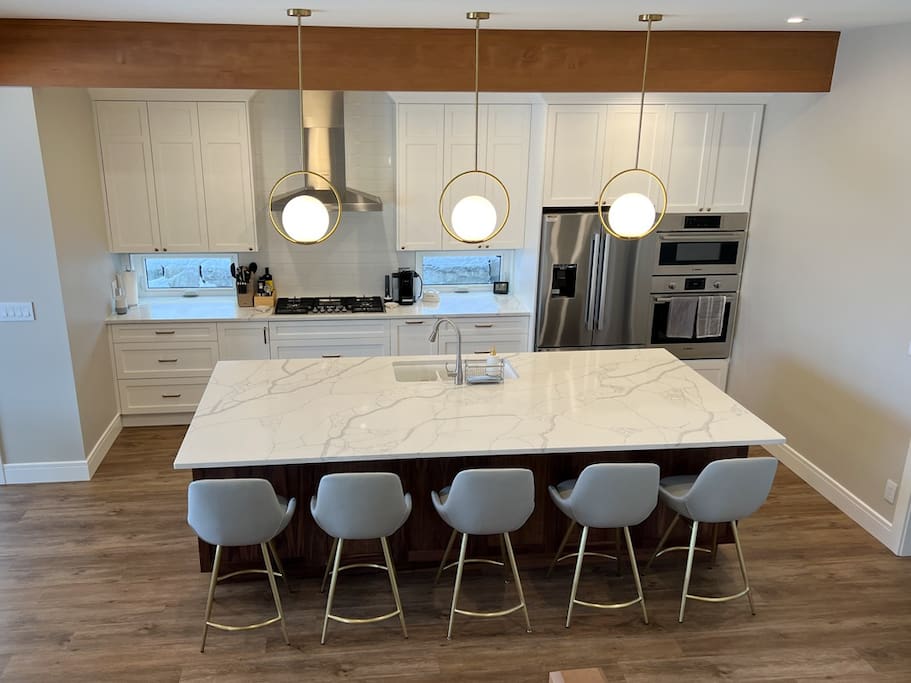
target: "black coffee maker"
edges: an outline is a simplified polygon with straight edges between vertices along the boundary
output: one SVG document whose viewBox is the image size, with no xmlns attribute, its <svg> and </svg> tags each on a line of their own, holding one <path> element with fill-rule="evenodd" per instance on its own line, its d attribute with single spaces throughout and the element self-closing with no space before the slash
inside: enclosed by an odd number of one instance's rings
<svg viewBox="0 0 911 683">
<path fill-rule="evenodd" d="M 402 305 L 412 305 L 421 296 L 423 287 L 422 279 L 419 273 L 409 268 L 402 268 L 397 272 L 385 276 L 385 294 L 384 299 L 387 301 L 394 301 Z M 416 290 L 416 281 L 420 281 L 420 288 Z"/>
</svg>

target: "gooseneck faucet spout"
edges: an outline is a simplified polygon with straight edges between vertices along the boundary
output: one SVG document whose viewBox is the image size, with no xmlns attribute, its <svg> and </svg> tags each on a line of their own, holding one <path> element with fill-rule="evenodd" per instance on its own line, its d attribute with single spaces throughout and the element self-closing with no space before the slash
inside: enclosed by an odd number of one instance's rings
<svg viewBox="0 0 911 683">
<path fill-rule="evenodd" d="M 464 375 L 461 351 L 461 334 L 459 329 L 452 320 L 445 318 L 438 318 L 435 323 L 429 339 L 430 342 L 435 342 L 437 338 L 438 332 L 441 324 L 446 323 L 452 327 L 456 334 L 457 339 L 456 354 L 456 362 L 455 385 L 462 385 L 464 382 Z"/>
</svg>

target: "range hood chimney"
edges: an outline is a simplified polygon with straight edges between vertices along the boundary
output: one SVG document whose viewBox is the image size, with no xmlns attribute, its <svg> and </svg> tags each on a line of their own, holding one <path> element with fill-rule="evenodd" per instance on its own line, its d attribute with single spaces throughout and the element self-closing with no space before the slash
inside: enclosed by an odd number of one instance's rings
<svg viewBox="0 0 911 683">
<path fill-rule="evenodd" d="M 379 197 L 348 187 L 346 182 L 344 124 L 344 99 L 342 91 L 302 91 L 304 169 L 318 173 L 328 178 L 340 194 L 343 211 L 361 212 L 382 210 L 382 201 Z M 271 210 L 280 212 L 291 199 L 302 194 L 316 197 L 331 210 L 337 209 L 336 197 L 327 185 L 314 176 L 306 176 L 308 186 L 275 197 L 272 202 Z"/>
</svg>

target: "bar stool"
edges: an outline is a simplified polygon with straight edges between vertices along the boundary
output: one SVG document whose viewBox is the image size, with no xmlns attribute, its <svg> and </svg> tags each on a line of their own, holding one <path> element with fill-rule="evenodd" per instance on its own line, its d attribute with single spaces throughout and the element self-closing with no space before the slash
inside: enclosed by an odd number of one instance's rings
<svg viewBox="0 0 911 683">
<path fill-rule="evenodd" d="M 656 507 L 658 495 L 659 467 L 652 463 L 600 463 L 587 466 L 576 480 L 547 487 L 553 502 L 575 524 L 581 524 L 583 528 L 578 552 L 564 557 L 577 556 L 565 626 L 569 628 L 574 604 L 601 609 L 617 609 L 640 603 L 644 621 L 648 625 L 648 616 L 629 528 L 644 521 Z M 589 528 L 622 528 L 625 538 L 638 598 L 626 602 L 606 604 L 583 601 L 576 598 L 584 557 L 588 555 L 604 556 L 599 553 L 586 553 Z M 553 562 L 558 561 L 563 544 Z"/>
<path fill-rule="evenodd" d="M 659 499 L 676 513 L 649 561 L 647 569 L 655 558 L 669 551 L 686 549 L 688 553 L 678 620 L 683 623 L 687 598 L 708 602 L 725 602 L 747 595 L 751 613 L 756 615 L 738 531 L 737 522 L 758 510 L 768 497 L 777 467 L 777 460 L 772 457 L 721 459 L 710 463 L 697 475 L 685 475 L 666 477 L 659 482 Z M 744 589 L 732 595 L 720 596 L 702 596 L 688 593 L 696 544 L 699 523 L 730 523 L 743 582 Z M 680 516 L 692 521 L 689 546 L 663 547 Z"/>
<path fill-rule="evenodd" d="M 398 616 L 404 636 L 408 638 L 394 567 L 388 547 L 387 537 L 399 529 L 409 517 L 412 507 L 410 494 L 404 494 L 399 476 L 392 473 L 375 472 L 371 473 L 341 473 L 324 475 L 320 480 L 316 496 L 311 499 L 311 513 L 317 524 L 334 539 L 330 560 L 332 564 L 330 584 L 322 630 L 321 644 L 325 644 L 329 620 L 352 624 L 377 622 Z M 339 572 L 356 567 L 367 567 L 387 571 L 396 607 L 394 611 L 379 616 L 364 618 L 342 617 L 331 612 Z M 366 563 L 339 565 L 345 540 L 362 540 L 379 539 L 385 559 L 385 565 Z"/>
<path fill-rule="evenodd" d="M 432 501 L 441 518 L 462 536 L 447 634 L 447 639 L 451 639 L 455 614 L 483 617 L 505 616 L 519 610 L 523 610 L 527 633 L 532 631 L 509 534 L 523 526 L 534 510 L 534 480 L 531 470 L 518 468 L 463 470 L 457 474 L 447 492 L 431 492 Z M 479 612 L 459 609 L 457 605 L 460 591 L 464 565 L 471 560 L 466 558 L 468 535 L 495 535 L 501 536 L 520 601 L 517 605 L 503 610 L 487 612 Z M 451 536 L 437 575 L 444 567 L 454 536 Z"/>
<path fill-rule="evenodd" d="M 199 480 L 191 483 L 188 490 L 188 524 L 202 540 L 216 547 L 206 605 L 205 622 L 200 651 L 204 651 L 209 626 L 228 631 L 251 630 L 279 622 L 285 643 L 289 644 L 283 611 L 274 576 L 280 576 L 289 590 L 285 573 L 272 540 L 286 528 L 296 510 L 296 499 L 287 500 L 276 495 L 272 485 L 265 479 L 226 479 Z M 259 623 L 241 626 L 227 625 L 211 621 L 215 590 L 218 582 L 239 575 L 248 573 L 263 573 L 267 575 L 277 612 L 276 616 Z M 222 576 L 218 576 L 223 547 L 259 545 L 266 569 L 250 569 L 233 572 Z M 270 555 L 270 550 L 280 571 L 273 571 Z"/>
</svg>

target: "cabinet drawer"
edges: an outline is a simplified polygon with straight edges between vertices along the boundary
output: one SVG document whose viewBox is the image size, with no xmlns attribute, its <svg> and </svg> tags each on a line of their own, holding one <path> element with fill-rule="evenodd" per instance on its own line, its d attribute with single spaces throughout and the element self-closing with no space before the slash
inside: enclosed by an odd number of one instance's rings
<svg viewBox="0 0 911 683">
<path fill-rule="evenodd" d="M 462 355 L 467 358 L 476 355 L 485 355 L 490 353 L 491 349 L 495 348 L 498 355 L 505 353 L 527 352 L 527 335 L 468 336 L 463 334 L 462 343 Z M 455 337 L 440 339 L 440 353 L 449 356 L 454 356 L 457 349 L 457 341 Z"/>
<path fill-rule="evenodd" d="M 122 414 L 194 412 L 207 385 L 207 380 L 181 379 L 164 381 L 150 380 L 119 380 L 118 385 Z"/>
<path fill-rule="evenodd" d="M 271 347 L 271 359 L 359 357 L 389 356 L 387 340 L 369 342 L 357 339 L 328 339 L 323 341 L 315 340 L 289 341 L 272 342 Z"/>
<path fill-rule="evenodd" d="M 351 337 L 356 339 L 373 341 L 381 338 L 385 341 L 388 336 L 388 325 L 386 320 L 351 320 L 323 321 L 302 321 L 274 322 L 270 323 L 270 337 L 272 341 L 293 340 L 309 340 L 332 339 Z"/>
<path fill-rule="evenodd" d="M 520 334 L 524 335 L 528 333 L 528 316 L 512 316 L 508 317 L 490 316 L 478 317 L 463 317 L 453 318 L 453 322 L 457 325 L 464 339 L 468 335 L 487 335 Z M 440 334 L 444 336 L 456 336 L 448 326 L 440 328 Z"/>
<path fill-rule="evenodd" d="M 118 379 L 124 379 L 191 377 L 209 377 L 218 359 L 218 342 L 186 342 L 188 343 L 132 344 L 115 344 L 114 350 Z"/>
<path fill-rule="evenodd" d="M 116 343 L 121 342 L 145 342 L 150 341 L 163 342 L 186 341 L 217 341 L 216 323 L 184 323 L 159 325 L 143 323 L 111 325 L 112 340 Z"/>
</svg>

